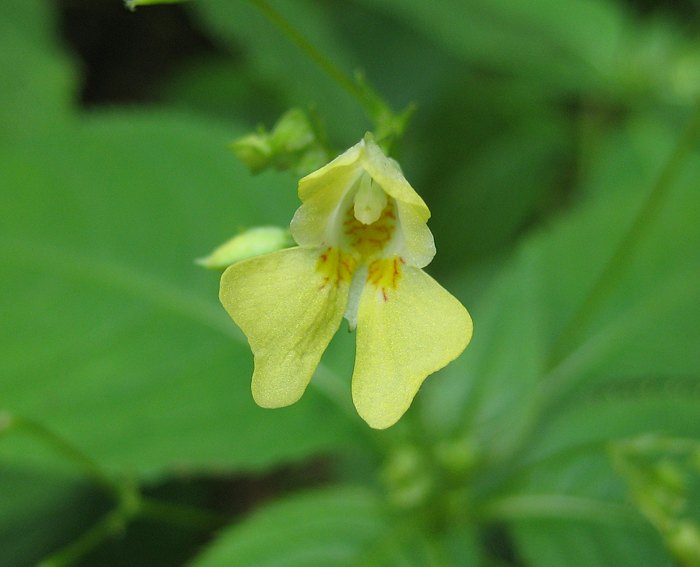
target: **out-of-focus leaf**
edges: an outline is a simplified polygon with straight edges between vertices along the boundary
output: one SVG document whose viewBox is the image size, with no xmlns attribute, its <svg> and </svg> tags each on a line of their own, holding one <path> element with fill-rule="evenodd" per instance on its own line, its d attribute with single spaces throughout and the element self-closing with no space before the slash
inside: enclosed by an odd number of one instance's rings
<svg viewBox="0 0 700 567">
<path fill-rule="evenodd" d="M 636 152 L 607 170 L 614 176 L 617 170 L 623 181 L 619 186 L 608 180 L 608 191 L 589 191 L 589 198 L 572 212 L 524 242 L 511 265 L 505 269 L 483 303 L 474 306 L 475 336 L 467 355 L 430 382 L 423 395 L 426 424 L 456 427 L 461 416 L 467 416 L 466 430 L 492 456 L 494 467 L 477 485 L 488 494 L 549 494 L 595 498 L 624 504 L 625 491 L 607 459 L 607 443 L 613 440 L 646 433 L 653 433 L 700 438 L 699 355 L 700 280 L 700 202 L 698 161 L 688 157 L 654 223 L 640 240 L 618 285 L 581 332 L 567 355 L 546 374 L 547 355 L 607 261 L 656 178 L 673 139 L 669 129 L 656 125 L 644 131 L 663 130 L 652 166 L 636 169 L 636 184 L 629 170 L 639 159 Z M 601 527 L 598 520 L 585 527 L 577 517 L 558 517 L 556 522 L 536 511 L 526 520 L 513 521 L 519 546 L 532 565 L 560 565 L 564 554 L 580 547 L 580 565 L 637 565 L 648 554 L 650 566 L 667 564 L 660 538 L 649 538 L 650 529 L 629 532 L 629 526 Z M 504 447 L 518 456 L 498 469 L 498 459 Z M 543 537 L 540 530 L 552 528 L 553 537 Z M 615 159 L 621 155 L 615 152 L 597 159 Z M 642 147 L 640 155 L 649 155 L 650 146 Z"/>
<path fill-rule="evenodd" d="M 51 27 L 54 6 L 39 0 L 7 0 L 3 5 L 3 12 L 0 21 L 0 111 L 0 143 L 11 143 L 19 137 L 41 136 L 41 128 L 63 122 L 66 118 L 68 106 L 73 94 L 73 69 L 65 55 L 53 47 L 53 31 Z M 9 180 L 3 180 L 3 185 L 8 186 Z"/>
<path fill-rule="evenodd" d="M 700 202 L 698 188 L 698 161 L 694 153 L 688 157 L 659 213 L 639 242 L 631 257 L 617 286 L 601 307 L 600 312 L 580 334 L 579 345 L 558 366 L 547 379 L 547 388 L 577 394 L 577 383 L 596 389 L 619 381 L 626 383 L 632 379 L 697 377 L 700 353 L 694 346 L 699 338 L 696 320 L 700 313 L 698 278 L 700 271 L 700 249 L 693 244 L 700 239 Z M 608 190 L 596 193 L 588 212 L 581 211 L 578 221 L 567 226 L 562 222 L 557 238 L 542 240 L 543 266 L 547 266 L 544 290 L 549 302 L 547 327 L 553 340 L 557 338 L 600 272 L 602 263 L 608 259 L 660 173 L 661 164 L 668 158 L 677 134 L 670 128 L 656 126 L 640 129 L 644 132 L 656 132 L 655 136 L 629 137 L 639 152 L 628 161 L 614 152 L 601 158 L 616 162 L 616 166 L 608 169 L 609 179 L 621 179 L 619 186 L 610 181 Z M 652 163 L 651 167 L 636 167 L 640 157 Z M 639 172 L 636 183 L 630 179 L 629 168 Z M 656 147 L 657 156 L 652 158 L 652 147 Z"/>
<path fill-rule="evenodd" d="M 464 420 L 479 415 L 478 419 L 488 437 L 485 441 L 491 449 L 508 445 L 518 436 L 523 421 L 527 420 L 531 409 L 528 403 L 544 368 L 546 352 L 543 331 L 540 327 L 540 315 L 544 300 L 540 293 L 538 280 L 540 275 L 534 268 L 528 272 L 521 268 L 503 271 L 488 291 L 486 301 L 480 304 L 472 304 L 469 297 L 456 291 L 459 297 L 469 308 L 475 323 L 474 337 L 465 354 L 425 384 L 419 396 L 424 405 L 427 426 L 444 432 L 457 429 Z M 506 326 L 502 319 L 504 313 L 515 314 Z M 523 253 L 526 262 L 532 261 L 530 249 Z"/>
<path fill-rule="evenodd" d="M 624 390 L 610 393 L 608 399 L 582 401 L 576 406 L 550 419 L 541 430 L 538 440 L 532 447 L 526 461 L 537 461 L 568 453 L 593 447 L 604 450 L 611 441 L 647 433 L 652 433 L 700 438 L 700 424 L 697 418 L 700 413 L 700 395 L 696 377 L 691 379 L 696 384 L 686 384 L 686 392 L 681 385 L 677 393 L 663 391 L 673 388 L 673 381 L 661 382 L 656 388 L 634 383 L 626 394 Z"/>
<path fill-rule="evenodd" d="M 374 6 L 360 3 L 334 3 L 328 15 L 334 27 L 334 36 L 343 41 L 344 50 L 353 54 L 353 59 L 361 63 L 363 72 L 381 95 L 391 102 L 394 108 L 401 109 L 412 103 L 418 104 L 418 112 L 410 120 L 410 135 L 402 142 L 411 143 L 411 138 L 418 137 L 413 141 L 423 144 L 422 136 L 416 132 L 415 123 L 421 114 L 429 115 L 434 106 L 439 104 L 444 90 L 452 79 L 463 76 L 465 68 L 462 62 L 454 57 L 438 43 L 416 33 L 414 29 L 387 13 L 376 10 Z"/>
<path fill-rule="evenodd" d="M 565 92 L 577 92 L 625 102 L 654 99 L 687 104 L 697 97 L 700 87 L 700 50 L 679 24 L 658 14 L 642 23 L 619 3 L 607 0 L 536 0 L 524 3 L 517 0 L 444 1 L 434 5 L 415 0 L 383 0 L 366 2 L 367 7 L 390 14 L 412 26 L 476 69 L 492 71 L 546 86 L 550 95 Z"/>
<path fill-rule="evenodd" d="M 92 489 L 73 475 L 61 475 L 11 468 L 3 466 L 0 473 L 0 566 L 27 567 L 35 565 L 58 546 L 78 536 L 100 516 L 102 505 Z"/>
<path fill-rule="evenodd" d="M 230 57 L 208 56 L 186 63 L 174 70 L 172 75 L 165 78 L 160 95 L 164 103 L 171 107 L 183 109 L 224 122 L 240 123 L 244 120 L 252 120 L 251 128 L 259 123 L 271 126 L 279 116 L 280 108 L 284 108 L 284 95 L 273 85 L 262 85 L 253 70 L 249 69 Z"/>
<path fill-rule="evenodd" d="M 323 566 L 359 564 L 359 559 L 366 554 L 368 560 L 374 558 L 371 548 L 376 545 L 381 536 L 389 528 L 380 503 L 372 494 L 360 489 L 348 488 L 334 488 L 323 491 L 299 495 L 271 505 L 259 511 L 244 522 L 225 531 L 218 538 L 192 565 L 198 567 L 266 565 L 293 566 Z M 380 547 L 375 553 L 382 552 Z"/>
<path fill-rule="evenodd" d="M 590 199 L 587 204 L 533 237 L 522 247 L 514 264 L 506 270 L 484 305 L 473 306 L 475 326 L 474 340 L 466 357 L 446 371 L 446 378 L 461 395 L 456 397 L 445 393 L 443 403 L 459 412 L 471 395 L 472 384 L 476 381 L 498 398 L 507 399 L 525 383 L 534 384 L 527 362 L 537 351 L 529 347 L 518 348 L 540 335 L 545 345 L 539 352 L 546 353 L 582 301 L 637 211 L 658 172 L 656 168 L 639 177 L 636 184 L 628 183 Z M 602 384 L 654 376 L 672 379 L 685 376 L 696 379 L 700 353 L 694 346 L 700 338 L 694 321 L 700 316 L 697 278 L 700 268 L 700 252 L 694 243 L 700 240 L 700 205 L 697 188 L 698 166 L 690 158 L 659 216 L 637 248 L 622 281 L 580 338 L 581 344 L 545 378 L 542 386 L 552 395 L 574 394 L 578 384 L 598 388 Z M 510 413 L 505 412 L 496 421 L 506 428 L 514 428 Z M 482 422 L 495 401 L 488 395 L 480 413 Z M 517 299 L 510 302 L 501 301 L 503 290 Z M 526 398 L 518 398 L 517 412 L 527 403 Z M 492 369 L 513 368 L 504 374 Z M 440 413 L 443 418 L 451 414 L 443 408 Z M 620 168 L 630 167 L 630 163 L 621 163 Z M 658 144 L 663 155 L 665 146 Z"/>
<path fill-rule="evenodd" d="M 308 454 L 338 442 L 337 413 L 324 403 L 316 406 L 313 394 L 296 408 L 267 413 L 253 405 L 249 391 L 251 357 L 244 339 L 217 304 L 217 280 L 195 266 L 193 260 L 242 227 L 270 223 L 287 224 L 296 205 L 295 185 L 292 179 L 274 174 L 252 180 L 227 152 L 225 143 L 240 132 L 173 113 L 110 113 L 84 118 L 72 116 L 65 97 L 56 97 L 55 116 L 41 114 L 31 135 L 21 136 L 0 144 L 4 190 L 0 195 L 3 286 L 1 340 L 5 368 L 0 386 L 1 407 L 36 420 L 59 432 L 110 468 L 156 474 L 179 469 L 254 468 Z M 5 462 L 45 462 L 52 454 L 34 440 L 8 434 L 0 445 Z M 40 23 L 38 4 L 33 12 L 16 9 L 17 33 L 30 33 L 32 17 Z M 324 428 L 312 427 L 314 408 L 320 410 Z M 20 100 L 12 90 L 2 90 L 3 103 Z M 17 56 L 11 68 L 21 69 L 33 62 Z M 13 33 L 0 38 L 15 56 Z M 27 100 L 43 89 L 29 82 Z M 12 20 L 2 22 L 12 31 Z"/>
<path fill-rule="evenodd" d="M 464 146 L 452 148 L 452 169 L 432 190 L 440 198 L 432 209 L 435 219 L 433 229 L 440 247 L 436 262 L 438 269 L 467 262 L 472 263 L 511 242 L 518 233 L 540 215 L 549 194 L 568 163 L 567 155 L 571 150 L 561 118 L 531 102 L 528 106 L 526 119 L 519 118 L 515 108 L 510 108 L 510 116 L 497 115 L 503 111 L 498 102 L 493 104 L 491 119 L 504 127 L 496 136 L 476 142 L 477 128 L 470 139 L 464 139 L 464 145 L 475 144 L 467 150 Z M 522 112 L 521 101 L 511 101 L 511 105 Z M 483 89 L 482 94 L 486 95 L 489 89 Z"/>
<path fill-rule="evenodd" d="M 518 525 L 515 531 L 519 555 L 523 557 L 528 567 L 558 567 L 562 565 L 573 567 L 609 567 L 613 565 L 621 567 L 665 567 L 669 565 L 669 558 L 649 528 L 643 526 L 619 529 L 576 521 L 557 520 L 529 520 Z"/>
<path fill-rule="evenodd" d="M 244 339 L 217 303 L 218 278 L 196 266 L 194 260 L 239 229 L 268 222 L 286 226 L 297 203 L 294 180 L 273 173 L 253 180 L 231 156 L 224 144 L 244 130 L 174 112 L 109 112 L 80 116 L 70 108 L 71 75 L 53 41 L 46 38 L 51 24 L 42 2 L 12 3 L 4 15 L 0 37 L 2 76 L 18 80 L 0 92 L 3 121 L 0 150 L 3 189 L 0 193 L 0 258 L 4 289 L 0 302 L 0 356 L 3 360 L 0 408 L 36 420 L 72 443 L 112 472 L 148 479 L 185 472 L 248 470 L 264 468 L 340 447 L 348 438 L 347 417 L 312 391 L 297 407 L 270 413 L 253 405 L 249 390 L 252 358 Z M 32 565 L 46 553 L 78 536 L 97 515 L 74 479 L 81 472 L 42 440 L 20 431 L 7 431 L 0 440 L 0 564 Z"/>
<path fill-rule="evenodd" d="M 312 105 L 323 119 L 331 135 L 348 146 L 356 142 L 369 127 L 357 102 L 329 77 L 249 2 L 231 2 L 227 0 L 199 0 L 191 5 L 206 26 L 223 45 L 230 49 L 242 49 L 251 62 L 251 72 L 259 77 L 262 84 L 274 86 L 282 97 L 283 106 L 278 110 L 277 115 L 291 106 Z M 291 5 L 281 1 L 270 4 L 287 19 L 324 54 L 333 54 L 332 60 L 351 76 L 356 63 L 332 33 L 332 27 L 322 5 L 308 0 L 300 0 Z"/>
<path fill-rule="evenodd" d="M 339 486 L 332 488 L 296 495 L 262 508 L 241 523 L 226 530 L 192 563 L 193 567 L 277 566 L 281 567 L 382 566 L 412 566 L 442 564 L 448 556 L 454 565 L 477 565 L 478 555 L 472 533 L 457 533 L 457 527 L 450 536 L 429 541 L 425 532 L 417 531 L 412 518 L 392 515 L 375 495 L 365 489 Z"/>
<path fill-rule="evenodd" d="M 245 341 L 217 304 L 217 278 L 195 266 L 193 260 L 240 226 L 288 222 L 297 203 L 293 180 L 271 174 L 252 180 L 223 147 L 231 134 L 205 123 L 175 115 L 115 113 L 94 117 L 44 139 L 2 148 L 3 174 L 15 191 L 1 193 L 2 237 L 0 256 L 5 267 L 1 353 L 6 365 L 0 391 L 3 406 L 57 430 L 109 467 L 156 474 L 175 469 L 254 468 L 303 456 L 341 442 L 345 429 L 336 409 L 310 395 L 294 408 L 272 412 L 255 407 L 250 395 L 251 355 Z M 10 461 L 32 460 L 32 446 L 8 436 L 0 446 L 0 454 Z"/>
<path fill-rule="evenodd" d="M 476 67 L 487 68 L 544 82 L 556 88 L 577 88 L 594 85 L 610 74 L 624 22 L 612 3 L 600 1 L 570 0 L 565 2 L 553 0 L 539 0 L 523 3 L 516 0 L 480 0 L 469 2 L 450 0 L 433 5 L 416 0 L 383 0 L 369 2 L 368 6 L 390 13 L 406 21 Z"/>
<path fill-rule="evenodd" d="M 669 560 L 660 537 L 626 500 L 624 485 L 613 472 L 606 452 L 594 448 L 582 450 L 519 472 L 508 493 L 528 496 L 531 502 L 540 501 L 539 510 L 530 510 L 526 518 L 513 516 L 511 520 L 511 530 L 518 552 L 529 567 L 552 567 L 565 564 L 577 567 L 605 567 L 609 565 L 663 567 L 668 564 Z M 586 518 L 573 504 L 567 507 L 567 497 L 580 498 L 591 506 Z M 549 495 L 566 495 L 561 501 Z"/>
</svg>

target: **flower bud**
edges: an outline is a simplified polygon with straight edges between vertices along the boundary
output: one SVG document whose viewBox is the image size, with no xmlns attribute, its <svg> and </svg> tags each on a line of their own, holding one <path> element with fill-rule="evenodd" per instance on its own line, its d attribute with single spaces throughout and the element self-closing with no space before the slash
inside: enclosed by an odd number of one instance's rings
<svg viewBox="0 0 700 567">
<path fill-rule="evenodd" d="M 684 520 L 678 522 L 666 535 L 666 539 L 669 547 L 673 553 L 682 565 L 693 566 L 700 565 L 700 530 L 696 524 L 688 520 Z"/>
<path fill-rule="evenodd" d="M 424 457 L 417 448 L 410 446 L 404 446 L 392 453 L 382 472 L 382 478 L 388 490 L 388 497 L 392 504 L 401 508 L 415 508 L 425 503 L 432 493 L 433 481 L 427 469 L 427 464 Z"/>
<path fill-rule="evenodd" d="M 232 238 L 215 249 L 209 256 L 195 260 L 198 264 L 210 269 L 223 270 L 232 264 L 245 259 L 290 247 L 294 244 L 288 229 L 272 226 L 264 226 L 250 229 Z"/>
<path fill-rule="evenodd" d="M 264 133 L 250 134 L 235 140 L 229 144 L 229 147 L 239 160 L 243 162 L 253 173 L 257 173 L 267 168 L 270 164 L 273 154 L 273 149 L 268 134 Z"/>
</svg>

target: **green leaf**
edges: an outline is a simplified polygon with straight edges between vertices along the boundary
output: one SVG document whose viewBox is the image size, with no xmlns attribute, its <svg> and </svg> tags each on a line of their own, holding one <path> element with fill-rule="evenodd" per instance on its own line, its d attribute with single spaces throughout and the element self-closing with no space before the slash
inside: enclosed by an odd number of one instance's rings
<svg viewBox="0 0 700 567">
<path fill-rule="evenodd" d="M 416 518 L 391 515 L 376 495 L 363 488 L 339 486 L 321 490 L 294 495 L 260 509 L 244 521 L 225 530 L 193 563 L 193 567 L 276 566 L 280 567 L 385 566 L 411 566 L 444 564 L 465 565 L 476 565 L 478 561 L 473 532 L 455 527 L 442 538 L 428 540 L 425 533 L 417 530 Z"/>
<path fill-rule="evenodd" d="M 616 2 L 608 0 L 535 0 L 525 3 L 514 0 L 443 1 L 434 6 L 417 0 L 364 1 L 366 7 L 389 14 L 411 26 L 478 70 L 484 69 L 546 87 L 551 92 L 575 92 L 624 103 L 641 100 L 671 101 L 690 105 L 700 92 L 699 51 L 685 25 L 658 13 L 645 20 L 630 17 Z"/>
<path fill-rule="evenodd" d="M 547 400 L 548 411 L 567 397 L 574 400 L 586 389 L 652 377 L 670 379 L 697 377 L 700 353 L 695 346 L 700 338 L 696 322 L 700 314 L 700 288 L 696 285 L 700 261 L 700 251 L 694 243 L 700 240 L 698 173 L 697 161 L 689 159 L 656 220 L 641 240 L 620 282 L 592 319 L 588 329 L 582 329 L 580 342 L 547 377 L 534 377 L 546 367 L 548 353 L 595 281 L 641 204 L 640 187 L 651 187 L 659 169 L 642 169 L 634 184 L 627 182 L 607 192 L 593 192 L 586 203 L 527 240 L 482 303 L 472 306 L 475 324 L 474 341 L 463 358 L 444 372 L 447 383 L 432 411 L 439 422 L 481 403 L 476 420 L 484 425 L 484 434 L 490 438 L 493 425 L 510 431 L 519 429 L 517 417 L 538 395 Z M 510 398 L 514 401 L 491 419 L 489 408 Z M 618 171 L 626 171 L 631 163 L 623 161 L 617 164 Z M 668 145 L 658 142 L 657 150 L 663 156 Z M 671 129 L 665 127 L 665 137 L 672 139 Z M 479 388 L 489 392 L 482 401 Z M 532 412 L 542 411 L 533 405 Z"/>
<path fill-rule="evenodd" d="M 208 470 L 261 467 L 328 449 L 347 437 L 346 421 L 330 403 L 311 394 L 295 407 L 272 413 L 255 407 L 250 395 L 251 356 L 246 343 L 217 302 L 217 277 L 198 268 L 193 261 L 241 226 L 288 222 L 296 205 L 294 181 L 276 174 L 251 179 L 223 147 L 230 133 L 209 124 L 174 114 L 114 113 L 98 116 L 42 140 L 2 148 L 4 177 L 23 191 L 1 194 L 2 228 L 0 251 L 7 292 L 0 301 L 4 319 L 0 352 L 6 364 L 0 397 L 5 408 L 37 420 L 65 436 L 106 466 L 158 475 L 174 468 Z M 0 454 L 12 461 L 31 461 L 33 452 L 25 443 L 10 437 L 0 444 Z"/>
<path fill-rule="evenodd" d="M 19 138 L 41 137 L 42 130 L 59 124 L 67 119 L 69 106 L 74 94 L 74 70 L 65 54 L 54 48 L 53 11 L 51 4 L 35 0 L 7 0 L 3 5 L 3 15 L 0 19 L 0 69 L 2 73 L 2 87 L 0 95 L 0 143 L 10 143 Z"/>
<path fill-rule="evenodd" d="M 1 354 L 6 365 L 0 390 L 1 407 L 36 420 L 61 434 L 107 467 L 156 475 L 177 469 L 218 470 L 224 468 L 250 469 L 299 458 L 335 445 L 347 432 L 337 411 L 312 395 L 295 408 L 269 413 L 254 406 L 248 390 L 252 359 L 244 340 L 217 303 L 217 278 L 196 267 L 192 261 L 242 227 L 270 223 L 287 224 L 297 204 L 293 180 L 275 174 L 254 180 L 230 156 L 224 144 L 241 131 L 175 113 L 113 112 L 73 118 L 65 97 L 43 92 L 43 85 L 18 81 L 27 91 L 24 97 L 4 88 L 1 101 L 11 104 L 37 96 L 55 98 L 51 119 L 42 115 L 28 135 L 0 141 L 3 181 L 15 190 L 0 192 L 0 250 L 6 292 L 0 302 L 3 317 Z M 8 434 L 0 445 L 0 454 L 5 462 L 36 464 L 55 457 L 33 439 Z M 24 11 L 17 8 L 3 24 L 12 30 L 12 21 L 19 22 L 16 32 L 0 36 L 13 54 L 14 37 L 31 37 L 32 22 L 40 26 L 45 15 L 32 3 Z M 18 56 L 9 67 L 38 78 L 33 60 Z M 316 417 L 326 424 L 322 429 L 312 425 Z M 36 40 L 37 49 L 51 42 Z"/>
<path fill-rule="evenodd" d="M 3 466 L 0 473 L 0 564 L 16 567 L 35 565 L 58 546 L 76 537 L 100 516 L 104 504 L 96 496 L 95 491 L 73 475 L 59 475 Z"/>
<path fill-rule="evenodd" d="M 486 81 L 477 79 L 448 103 L 451 112 L 440 121 L 439 115 L 433 130 L 428 132 L 429 139 L 424 151 L 434 151 L 434 155 L 429 154 L 438 178 L 425 188 L 434 192 L 435 205 L 431 207 L 435 236 L 439 246 L 435 264 L 438 269 L 445 269 L 468 261 L 473 264 L 510 244 L 533 219 L 547 214 L 545 207 L 561 176 L 570 165 L 572 145 L 569 141 L 564 115 L 552 112 L 531 92 L 521 93 L 503 81 L 485 85 Z M 459 144 L 442 145 L 447 128 L 454 127 L 457 113 L 464 132 Z"/>
<path fill-rule="evenodd" d="M 612 529 L 608 526 L 603 526 L 578 522 L 569 522 L 558 520 L 531 520 L 517 525 L 514 530 L 515 539 L 518 545 L 518 552 L 528 567 L 559 567 L 563 565 L 570 567 L 637 567 L 641 565 L 648 567 L 664 567 L 669 565 L 669 559 L 649 528 L 642 526 L 623 529 Z"/>
<path fill-rule="evenodd" d="M 513 0 L 444 1 L 434 5 L 415 0 L 384 0 L 366 3 L 373 8 L 384 11 L 403 20 L 441 44 L 452 53 L 477 67 L 484 67 L 544 82 L 556 88 L 577 88 L 595 85 L 608 75 L 614 59 L 615 49 L 623 28 L 619 13 L 610 2 L 538 0 L 524 3 Z"/>
<path fill-rule="evenodd" d="M 610 527 L 605 519 L 605 507 L 613 503 L 632 510 L 625 502 L 625 489 L 609 463 L 606 446 L 613 440 L 650 432 L 700 439 L 699 357 L 697 320 L 700 316 L 700 252 L 695 243 L 700 241 L 698 170 L 697 159 L 688 159 L 677 178 L 661 211 L 635 249 L 625 273 L 562 362 L 547 372 L 548 354 L 569 319 L 581 303 L 637 211 L 645 194 L 639 188 L 650 188 L 674 138 L 671 130 L 652 121 L 641 131 L 656 132 L 654 160 L 630 174 L 628 168 L 654 149 L 641 144 L 623 160 L 618 152 L 597 156 L 601 160 L 620 161 L 605 166 L 612 177 L 607 183 L 608 190 L 587 190 L 589 197 L 576 208 L 526 240 L 479 303 L 472 308 L 475 325 L 474 341 L 464 356 L 428 384 L 421 396 L 426 424 L 442 435 L 450 431 L 476 444 L 487 464 L 475 484 L 475 492 L 488 503 L 509 497 L 558 502 L 574 497 L 601 503 L 601 513 L 582 516 L 576 507 L 546 513 L 541 506 L 530 508 L 525 515 L 500 518 L 510 523 L 522 554 L 533 565 L 561 565 L 569 549 L 581 549 L 573 565 L 636 565 L 641 563 L 668 564 L 660 537 L 647 528 L 638 528 L 626 522 Z M 632 127 L 625 135 L 635 137 Z M 614 183 L 616 174 L 624 182 Z"/>
<path fill-rule="evenodd" d="M 292 106 L 311 105 L 317 110 L 330 134 L 347 146 L 358 141 L 369 127 L 368 123 L 356 101 L 347 94 L 279 30 L 260 13 L 251 3 L 225 0 L 201 0 L 192 4 L 198 15 L 215 38 L 229 49 L 242 50 L 250 60 L 250 71 L 262 85 L 274 86 L 280 96 L 282 104 L 276 115 Z M 273 6 L 316 46 L 325 54 L 332 54 L 332 61 L 350 75 L 356 65 L 350 53 L 336 37 L 324 8 L 316 2 L 300 0 L 293 4 L 277 3 Z"/>
<path fill-rule="evenodd" d="M 697 418 L 700 413 L 700 394 L 697 390 L 697 378 L 694 385 L 695 392 L 681 388 L 677 393 L 665 392 L 672 385 L 660 383 L 658 388 L 651 388 L 633 384 L 629 392 L 619 391 L 597 401 L 583 399 L 578 405 L 551 418 L 541 429 L 537 442 L 533 444 L 528 454 L 528 461 L 534 462 L 553 457 L 560 454 L 586 450 L 593 446 L 599 450 L 605 450 L 609 442 L 646 433 L 652 433 L 700 438 L 700 424 Z M 635 394 L 635 386 L 640 390 Z"/>
<path fill-rule="evenodd" d="M 369 491 L 353 488 L 335 488 L 322 491 L 295 496 L 268 506 L 252 516 L 246 521 L 223 532 L 193 565 L 198 567 L 266 565 L 293 566 L 324 566 L 356 564 L 357 560 L 370 549 L 377 538 L 377 533 L 388 529 L 379 502 Z"/>
<path fill-rule="evenodd" d="M 489 438 L 489 450 L 505 449 L 519 436 L 522 424 L 529 419 L 531 409 L 527 402 L 532 397 L 543 371 L 546 353 L 541 318 L 543 300 L 539 288 L 539 273 L 532 264 L 533 258 L 532 250 L 523 250 L 522 262 L 499 273 L 498 281 L 493 282 L 481 303 L 472 304 L 467 294 L 457 294 L 470 311 L 475 322 L 475 333 L 466 353 L 428 382 L 419 395 L 424 407 L 426 424 L 443 435 L 455 430 L 471 428 L 471 422 L 481 423 Z M 505 325 L 504 314 L 513 314 Z"/>
<path fill-rule="evenodd" d="M 624 485 L 613 472 L 606 452 L 596 447 L 587 447 L 518 472 L 500 504 L 501 517 L 510 521 L 509 527 L 519 555 L 526 565 L 534 567 L 552 567 L 565 564 L 575 567 L 603 567 L 609 565 L 663 567 L 670 562 L 660 537 L 626 500 Z"/>
</svg>

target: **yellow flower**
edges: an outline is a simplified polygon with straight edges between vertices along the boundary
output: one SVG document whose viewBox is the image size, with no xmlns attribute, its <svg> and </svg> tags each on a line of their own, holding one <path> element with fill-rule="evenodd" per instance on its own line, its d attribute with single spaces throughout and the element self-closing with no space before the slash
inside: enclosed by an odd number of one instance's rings
<svg viewBox="0 0 700 567">
<path fill-rule="evenodd" d="M 255 359 L 251 393 L 261 407 L 275 408 L 289 405 L 301 398 L 327 346 L 345 316 L 351 329 L 357 328 L 357 346 L 351 394 L 358 413 L 372 427 L 381 429 L 391 426 L 405 413 L 425 378 L 454 360 L 466 347 L 472 335 L 472 320 L 463 305 L 420 268 L 429 264 L 435 253 L 433 238 L 427 226 L 430 210 L 404 177 L 397 163 L 384 155 L 369 134 L 361 142 L 299 182 L 299 196 L 302 202 L 291 223 L 291 232 L 299 246 L 246 260 L 229 267 L 221 278 L 220 300 L 232 318 L 247 336 Z"/>
</svg>

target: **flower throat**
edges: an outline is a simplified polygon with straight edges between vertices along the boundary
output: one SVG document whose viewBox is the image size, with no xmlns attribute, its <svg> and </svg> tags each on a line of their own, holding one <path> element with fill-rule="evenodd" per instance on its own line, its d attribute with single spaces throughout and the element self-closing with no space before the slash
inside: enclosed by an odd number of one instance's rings
<svg viewBox="0 0 700 567">
<path fill-rule="evenodd" d="M 374 258 L 382 252 L 393 236 L 396 226 L 396 216 L 395 207 L 392 199 L 388 199 L 378 219 L 370 224 L 365 224 L 356 218 L 354 206 L 348 207 L 343 224 L 343 231 L 348 240 L 349 247 L 360 255 L 363 262 Z"/>
</svg>

